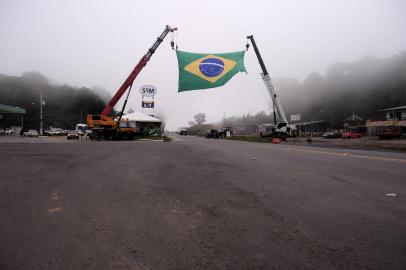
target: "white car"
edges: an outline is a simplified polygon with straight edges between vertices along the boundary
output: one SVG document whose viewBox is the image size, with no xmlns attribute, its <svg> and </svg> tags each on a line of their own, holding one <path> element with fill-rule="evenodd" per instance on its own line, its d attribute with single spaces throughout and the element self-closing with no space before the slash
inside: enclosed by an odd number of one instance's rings
<svg viewBox="0 0 406 270">
<path fill-rule="evenodd" d="M 24 136 L 33 137 L 38 137 L 39 134 L 38 134 L 37 130 L 29 129 L 31 130 L 26 131 L 25 133 L 24 131 Z"/>
<path fill-rule="evenodd" d="M 51 129 L 46 131 L 46 134 L 49 135 L 65 135 L 68 133 L 63 130 L 64 129 L 58 128 L 51 128 Z"/>
<path fill-rule="evenodd" d="M 6 128 L 5 131 L 5 133 L 3 134 L 8 135 L 14 135 L 15 134 L 15 130 L 10 128 Z"/>
</svg>

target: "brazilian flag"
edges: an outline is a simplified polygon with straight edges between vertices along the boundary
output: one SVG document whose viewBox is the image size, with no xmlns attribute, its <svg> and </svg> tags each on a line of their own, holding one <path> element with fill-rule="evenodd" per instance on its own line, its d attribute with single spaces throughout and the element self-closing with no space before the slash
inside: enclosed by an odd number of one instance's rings
<svg viewBox="0 0 406 270">
<path fill-rule="evenodd" d="M 246 72 L 244 65 L 244 51 L 227 53 L 211 54 L 192 53 L 176 50 L 179 68 L 179 83 L 178 92 L 200 89 L 212 88 L 221 86 L 228 82 L 237 72 Z"/>
</svg>

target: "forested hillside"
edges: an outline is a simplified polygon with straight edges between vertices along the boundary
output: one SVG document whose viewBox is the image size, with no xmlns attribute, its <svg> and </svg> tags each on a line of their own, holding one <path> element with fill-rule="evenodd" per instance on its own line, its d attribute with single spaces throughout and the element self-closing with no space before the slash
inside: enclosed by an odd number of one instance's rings
<svg viewBox="0 0 406 270">
<path fill-rule="evenodd" d="M 97 114 L 101 112 L 105 105 L 105 96 L 101 96 L 100 89 L 93 90 L 84 87 L 78 88 L 67 85 L 56 85 L 50 84 L 47 78 L 36 72 L 27 72 L 20 77 L 0 75 L 0 104 L 22 107 L 26 109 L 26 113 L 24 116 L 24 128 L 28 129 L 30 128 L 39 129 L 40 115 L 40 92 L 43 91 L 43 99 L 46 103 L 43 107 L 44 123 L 44 128 L 57 127 L 67 129 L 73 129 L 78 122 L 82 121 L 86 121 L 86 114 Z M 16 117 L 5 117 L 1 122 L 4 128 L 14 124 L 18 124 Z"/>
<path fill-rule="evenodd" d="M 329 122 L 333 121 L 335 127 L 342 127 L 343 120 L 354 113 L 358 115 L 365 120 L 371 119 L 380 120 L 384 115 L 378 110 L 393 107 L 406 105 L 406 52 L 402 52 L 394 56 L 387 58 L 366 57 L 351 63 L 339 63 L 331 65 L 324 74 L 312 73 L 302 82 L 296 79 L 276 78 L 274 82 L 276 90 L 282 101 L 283 107 L 288 118 L 293 114 L 301 114 L 301 121 L 325 120 Z M 264 123 L 273 123 L 273 115 L 268 115 L 264 112 L 260 112 L 255 115 L 245 115 L 241 117 L 226 118 L 223 124 L 230 126 L 252 126 Z"/>
<path fill-rule="evenodd" d="M 280 95 L 287 114 L 287 116 L 298 113 L 302 115 L 302 119 L 307 121 L 324 119 L 329 120 L 333 117 L 338 125 L 343 123 L 341 121 L 353 113 L 357 114 L 365 120 L 382 117 L 378 110 L 397 106 L 406 105 L 406 52 L 402 52 L 394 56 L 386 58 L 365 57 L 357 61 L 350 63 L 339 63 L 331 65 L 326 71 L 324 76 L 317 73 L 312 73 L 302 82 L 292 79 L 279 79 L 275 81 L 277 90 Z"/>
</svg>

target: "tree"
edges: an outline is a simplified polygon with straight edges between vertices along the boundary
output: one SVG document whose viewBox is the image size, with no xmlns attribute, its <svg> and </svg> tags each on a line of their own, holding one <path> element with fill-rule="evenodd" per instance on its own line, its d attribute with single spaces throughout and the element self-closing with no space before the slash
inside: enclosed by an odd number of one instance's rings
<svg viewBox="0 0 406 270">
<path fill-rule="evenodd" d="M 27 113 L 24 116 L 24 129 L 38 129 L 40 124 L 40 108 L 39 104 L 41 91 L 43 94 L 43 99 L 47 102 L 43 108 L 43 118 L 44 128 L 48 128 L 49 126 L 58 127 L 65 129 L 73 129 L 77 123 L 81 121 L 88 114 L 98 114 L 105 106 L 105 102 L 89 88 L 78 88 L 67 85 L 50 84 L 46 77 L 37 72 L 24 73 L 21 77 L 0 75 L 0 104 L 5 104 L 25 108 Z M 20 123 L 20 117 L 9 116 L 0 122 L 0 127 L 6 127 Z"/>
<path fill-rule="evenodd" d="M 200 125 L 206 122 L 206 115 L 203 113 L 199 113 L 194 116 L 194 117 L 196 124 Z"/>
</svg>

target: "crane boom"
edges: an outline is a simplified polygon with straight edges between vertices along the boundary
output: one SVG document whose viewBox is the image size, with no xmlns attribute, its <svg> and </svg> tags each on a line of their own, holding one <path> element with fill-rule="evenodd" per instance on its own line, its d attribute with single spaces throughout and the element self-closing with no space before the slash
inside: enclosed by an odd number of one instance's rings
<svg viewBox="0 0 406 270">
<path fill-rule="evenodd" d="M 249 35 L 251 36 L 247 36 L 247 37 L 251 42 L 253 46 L 262 70 L 262 74 L 261 75 L 269 94 L 277 111 L 279 116 L 284 123 L 288 123 L 286 116 L 282 108 L 282 106 L 280 100 L 276 94 L 275 90 L 273 86 L 272 81 L 263 61 L 259 51 L 256 45 L 253 35 Z"/>
<path fill-rule="evenodd" d="M 102 116 L 106 116 L 110 114 L 114 107 L 128 88 L 132 85 L 134 81 L 140 72 L 150 59 L 153 54 L 169 32 L 173 32 L 177 30 L 177 28 L 172 28 L 167 25 L 165 29 L 155 42 L 149 49 L 145 55 L 143 56 L 124 82 L 113 97 L 108 104 L 103 110 L 101 114 Z"/>
</svg>

